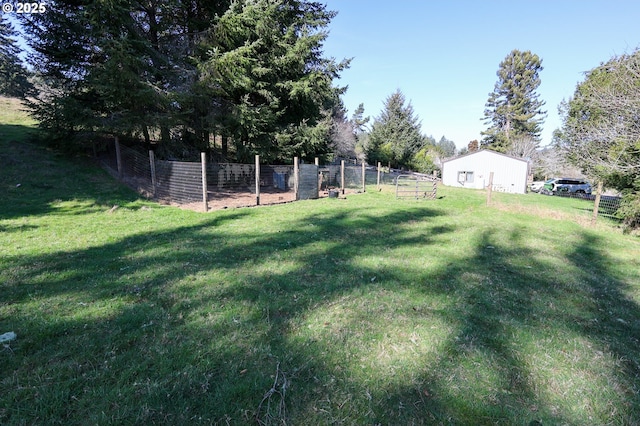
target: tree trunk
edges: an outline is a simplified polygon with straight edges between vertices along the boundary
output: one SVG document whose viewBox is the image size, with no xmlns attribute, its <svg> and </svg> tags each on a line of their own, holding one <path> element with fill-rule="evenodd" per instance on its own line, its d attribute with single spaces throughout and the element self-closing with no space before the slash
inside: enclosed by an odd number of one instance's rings
<svg viewBox="0 0 640 426">
<path fill-rule="evenodd" d="M 151 143 L 148 128 L 146 125 L 142 125 L 142 130 L 146 146 L 149 147 Z"/>
<path fill-rule="evenodd" d="M 227 156 L 228 152 L 228 137 L 227 135 L 223 133 L 221 136 L 221 146 L 222 154 L 225 158 Z"/>
<path fill-rule="evenodd" d="M 165 126 L 161 126 L 160 131 L 161 129 L 161 142 L 164 144 L 169 145 L 171 141 L 170 140 L 170 130 L 169 128 Z"/>
</svg>

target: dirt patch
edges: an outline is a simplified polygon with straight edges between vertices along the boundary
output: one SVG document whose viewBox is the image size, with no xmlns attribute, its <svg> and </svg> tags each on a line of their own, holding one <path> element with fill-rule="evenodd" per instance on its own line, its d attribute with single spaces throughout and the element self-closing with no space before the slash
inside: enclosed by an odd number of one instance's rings
<svg viewBox="0 0 640 426">
<path fill-rule="evenodd" d="M 255 194 L 247 192 L 218 191 L 216 192 L 209 192 L 208 197 L 208 211 L 218 210 L 231 208 L 250 207 L 287 203 L 295 201 L 295 194 L 293 191 L 285 192 L 265 192 L 260 194 L 259 203 Z M 204 202 L 196 202 L 179 204 L 175 203 L 168 203 L 171 205 L 181 207 L 179 208 L 200 212 L 204 212 Z"/>
<path fill-rule="evenodd" d="M 208 211 L 212 211 L 233 208 L 250 207 L 254 207 L 258 206 L 255 194 L 247 192 L 218 191 L 214 192 L 209 192 Z M 273 191 L 267 191 L 260 194 L 259 206 L 282 204 L 295 201 L 295 193 L 292 191 L 283 192 Z M 182 209 L 200 212 L 204 212 L 204 203 L 200 201 L 198 202 L 185 203 L 165 202 L 164 204 L 175 206 Z M 340 191 L 339 197 L 343 199 L 346 195 L 358 193 L 361 191 L 347 189 L 343 195 Z M 328 191 L 321 191 L 318 198 L 323 198 L 328 197 Z"/>
</svg>

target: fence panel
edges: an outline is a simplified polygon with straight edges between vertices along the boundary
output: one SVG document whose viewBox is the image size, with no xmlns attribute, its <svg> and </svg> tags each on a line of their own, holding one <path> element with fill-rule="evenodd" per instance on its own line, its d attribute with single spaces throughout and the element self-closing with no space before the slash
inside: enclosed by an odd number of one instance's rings
<svg viewBox="0 0 640 426">
<path fill-rule="evenodd" d="M 202 201 L 202 179 L 201 164 L 196 162 L 183 162 L 158 160 L 156 163 L 156 197 L 167 202 L 186 203 L 190 203 Z"/>
<path fill-rule="evenodd" d="M 598 216 L 607 217 L 613 219 L 617 219 L 616 214 L 621 202 L 621 197 L 608 195 L 601 195 L 598 210 Z M 552 193 L 553 196 L 576 199 L 585 200 L 585 206 L 589 206 L 586 210 L 593 211 L 596 198 L 596 194 L 572 193 L 564 191 L 557 191 Z"/>
<path fill-rule="evenodd" d="M 378 182 L 378 174 L 377 169 L 378 168 L 369 166 L 365 168 L 365 185 L 368 186 L 376 186 Z M 381 175 L 381 181 L 382 179 L 382 173 Z"/>
<path fill-rule="evenodd" d="M 294 169 L 293 165 L 260 165 L 260 182 L 261 204 L 274 204 L 293 201 L 295 200 L 295 194 Z"/>
<path fill-rule="evenodd" d="M 209 186 L 209 190 L 213 192 L 255 193 L 255 165 L 251 164 L 231 163 L 209 163 L 207 166 L 207 178 Z"/>
<path fill-rule="evenodd" d="M 128 147 L 120 145 L 121 166 L 122 174 L 121 179 L 129 186 L 141 193 L 147 197 L 153 196 L 154 190 L 151 178 L 151 168 L 148 156 L 134 150 Z M 99 155 L 98 159 L 102 166 L 110 172 L 117 178 L 118 176 L 117 170 L 118 170 L 116 151 L 114 145 L 109 145 L 104 152 Z"/>
<path fill-rule="evenodd" d="M 362 189 L 362 166 L 357 166 L 350 165 L 345 167 L 345 188 L 352 189 Z"/>
<path fill-rule="evenodd" d="M 341 184 L 341 169 L 340 165 L 326 165 L 319 167 L 318 171 L 319 175 L 319 179 L 320 191 L 325 191 L 331 188 L 339 188 Z"/>
<path fill-rule="evenodd" d="M 617 218 L 616 214 L 621 204 L 621 197 L 613 196 L 601 195 L 598 211 L 598 215 L 613 218 Z"/>
</svg>

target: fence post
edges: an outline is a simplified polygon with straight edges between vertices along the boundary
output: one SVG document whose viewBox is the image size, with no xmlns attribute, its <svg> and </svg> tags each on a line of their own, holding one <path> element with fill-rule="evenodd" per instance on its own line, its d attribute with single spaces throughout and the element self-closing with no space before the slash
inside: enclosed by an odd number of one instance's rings
<svg viewBox="0 0 640 426">
<path fill-rule="evenodd" d="M 378 162 L 377 169 L 377 190 L 380 191 L 381 170 L 381 162 Z"/>
<path fill-rule="evenodd" d="M 591 224 L 595 226 L 597 219 L 600 201 L 603 188 L 603 184 L 601 180 L 598 183 L 594 205 L 593 216 L 592 214 Z"/>
<path fill-rule="evenodd" d="M 208 212 L 208 191 L 207 184 L 206 161 L 206 153 L 201 151 L 201 159 L 202 181 L 202 190 L 203 200 L 204 212 Z"/>
<path fill-rule="evenodd" d="M 299 200 L 299 161 L 298 156 L 294 157 L 294 186 L 295 200 Z"/>
<path fill-rule="evenodd" d="M 119 141 L 119 137 L 115 135 L 115 141 L 116 159 L 117 165 L 118 179 L 122 179 L 123 176 L 122 163 L 121 153 Z"/>
<path fill-rule="evenodd" d="M 256 205 L 260 205 L 260 168 L 259 155 L 255 155 L 255 183 L 256 201 Z"/>
<path fill-rule="evenodd" d="M 489 183 L 487 189 L 487 198 L 486 202 L 487 206 L 491 205 L 491 201 L 492 191 L 493 180 L 494 172 L 490 172 L 489 179 Z"/>
<path fill-rule="evenodd" d="M 343 160 L 341 160 L 341 192 L 344 196 L 345 192 L 345 161 Z"/>
<path fill-rule="evenodd" d="M 366 170 L 365 163 L 363 160 L 362 165 L 362 192 L 366 192 Z"/>
<path fill-rule="evenodd" d="M 155 159 L 154 152 L 153 150 L 149 150 L 150 171 L 151 175 L 152 189 L 152 195 L 155 196 L 156 190 L 156 178 Z"/>
<path fill-rule="evenodd" d="M 319 169 L 319 158 L 317 157 L 315 157 L 314 163 L 317 168 L 318 174 L 317 178 L 318 184 L 317 186 L 318 190 L 316 195 L 318 199 L 320 197 L 320 193 L 322 180 L 322 176 Z"/>
</svg>

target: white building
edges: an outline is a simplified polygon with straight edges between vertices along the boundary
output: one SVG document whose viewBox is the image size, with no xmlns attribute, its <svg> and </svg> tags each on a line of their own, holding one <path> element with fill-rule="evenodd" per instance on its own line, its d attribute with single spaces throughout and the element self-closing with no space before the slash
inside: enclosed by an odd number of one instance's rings
<svg viewBox="0 0 640 426">
<path fill-rule="evenodd" d="M 494 191 L 514 193 L 526 193 L 529 164 L 526 160 L 514 157 L 489 150 L 480 150 L 458 157 L 443 161 L 442 168 L 442 183 L 448 186 L 484 189 L 489 185 L 490 175 L 493 171 L 492 187 Z"/>
</svg>

